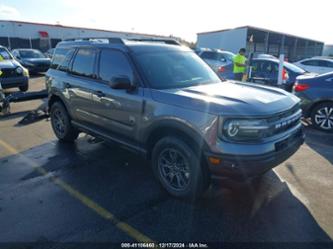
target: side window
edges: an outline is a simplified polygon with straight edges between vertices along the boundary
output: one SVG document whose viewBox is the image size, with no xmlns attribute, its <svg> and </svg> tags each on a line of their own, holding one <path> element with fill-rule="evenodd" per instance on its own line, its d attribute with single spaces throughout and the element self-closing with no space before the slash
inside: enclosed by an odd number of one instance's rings
<svg viewBox="0 0 333 249">
<path fill-rule="evenodd" d="M 321 61 L 319 61 L 319 66 L 322 67 L 333 68 L 333 63 L 329 61 L 323 60 Z"/>
<path fill-rule="evenodd" d="M 54 53 L 51 64 L 50 68 L 55 69 L 57 69 L 60 64 L 62 63 L 65 58 L 67 53 L 68 53 L 69 49 L 70 48 L 57 48 Z"/>
<path fill-rule="evenodd" d="M 318 64 L 318 60 L 306 60 L 308 61 L 303 61 L 301 64 L 309 66 L 320 66 Z"/>
<path fill-rule="evenodd" d="M 113 77 L 123 76 L 127 76 L 133 83 L 133 71 L 129 62 L 127 58 L 122 52 L 114 50 L 108 49 L 106 49 L 101 51 L 100 55 L 99 72 L 99 76 L 101 80 L 108 82 L 110 82 Z"/>
<path fill-rule="evenodd" d="M 86 48 L 81 48 L 83 49 L 79 49 L 75 57 L 72 68 L 71 72 L 76 75 L 93 78 L 94 76 L 94 70 L 96 54 L 96 51 L 92 49 Z"/>
<path fill-rule="evenodd" d="M 271 74 L 273 74 L 277 73 L 278 69 L 278 65 L 274 63 L 269 62 L 265 62 L 264 64 L 263 62 L 263 72 Z"/>
<path fill-rule="evenodd" d="M 254 60 L 256 61 L 252 61 L 252 66 L 253 64 L 252 71 L 253 72 L 257 74 L 260 74 L 264 72 L 265 64 L 265 62 L 261 61 L 260 61 Z"/>
<path fill-rule="evenodd" d="M 70 62 L 72 57 L 73 57 L 73 55 L 75 51 L 75 49 L 72 49 L 68 50 L 66 55 L 61 63 L 58 67 L 57 69 L 61 71 L 66 71 L 64 72 L 68 71 Z"/>
<path fill-rule="evenodd" d="M 260 64 L 256 61 L 252 61 L 251 65 L 252 67 L 252 72 L 258 72 L 259 68 L 258 65 Z"/>
<path fill-rule="evenodd" d="M 331 61 L 327 61 L 327 67 L 332 68 L 332 72 L 333 70 L 333 62 Z"/>
</svg>

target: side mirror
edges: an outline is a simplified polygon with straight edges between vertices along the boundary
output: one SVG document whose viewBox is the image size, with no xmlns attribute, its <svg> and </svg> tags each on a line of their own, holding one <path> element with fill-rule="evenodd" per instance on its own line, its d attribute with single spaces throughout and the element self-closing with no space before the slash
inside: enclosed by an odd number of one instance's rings
<svg viewBox="0 0 333 249">
<path fill-rule="evenodd" d="M 122 89 L 129 90 L 133 88 L 132 83 L 131 85 L 131 80 L 126 76 L 115 76 L 117 77 L 112 77 L 111 82 L 109 84 L 111 88 L 116 89 Z"/>
</svg>

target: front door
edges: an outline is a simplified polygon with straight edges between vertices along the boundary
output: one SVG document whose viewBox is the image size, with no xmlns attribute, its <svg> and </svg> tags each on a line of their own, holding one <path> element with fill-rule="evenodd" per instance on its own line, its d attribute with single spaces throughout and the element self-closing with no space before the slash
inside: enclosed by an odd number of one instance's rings
<svg viewBox="0 0 333 249">
<path fill-rule="evenodd" d="M 138 123 L 141 122 L 141 116 L 143 105 L 143 89 L 138 86 L 135 90 L 131 91 L 118 89 L 112 89 L 109 84 L 114 77 L 127 76 L 134 85 L 135 81 L 134 72 L 128 57 L 121 51 L 110 49 L 102 49 L 99 54 L 99 70 L 98 74 L 99 84 L 95 84 L 92 89 L 92 94 L 93 112 L 95 116 L 94 122 L 97 127 L 98 125 L 101 129 L 113 132 L 119 135 L 132 138 L 136 136 L 137 132 Z"/>
</svg>

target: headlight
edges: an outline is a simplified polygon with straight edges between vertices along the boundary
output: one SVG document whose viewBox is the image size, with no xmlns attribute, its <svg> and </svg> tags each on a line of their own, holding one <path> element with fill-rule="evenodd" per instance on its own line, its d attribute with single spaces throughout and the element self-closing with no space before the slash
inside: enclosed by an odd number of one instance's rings
<svg viewBox="0 0 333 249">
<path fill-rule="evenodd" d="M 244 141 L 257 140 L 263 138 L 267 134 L 269 127 L 266 121 L 265 120 L 245 119 L 228 119 L 223 121 L 222 130 L 222 137 L 226 138 L 230 140 L 239 141 Z"/>
<path fill-rule="evenodd" d="M 29 77 L 29 73 L 28 69 L 24 68 L 23 69 L 23 75 L 27 77 Z"/>
</svg>

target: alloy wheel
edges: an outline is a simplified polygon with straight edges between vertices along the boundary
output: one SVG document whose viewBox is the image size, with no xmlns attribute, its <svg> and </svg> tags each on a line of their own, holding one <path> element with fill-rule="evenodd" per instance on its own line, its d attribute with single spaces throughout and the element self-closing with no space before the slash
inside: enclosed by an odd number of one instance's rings
<svg viewBox="0 0 333 249">
<path fill-rule="evenodd" d="M 322 108 L 317 110 L 317 111 L 314 116 L 314 122 L 321 128 L 325 130 L 329 130 L 333 129 L 333 107 L 324 107 Z"/>
<path fill-rule="evenodd" d="M 58 109 L 56 109 L 53 113 L 53 120 L 52 118 L 53 125 L 56 131 L 59 135 L 63 135 L 65 132 L 65 119 L 62 112 Z"/>
<path fill-rule="evenodd" d="M 166 148 L 159 154 L 158 163 L 158 168 L 163 181 L 169 185 L 172 188 L 177 191 L 181 191 L 185 190 L 188 186 L 190 182 L 190 169 L 188 159 L 179 151 L 175 149 L 171 148 Z"/>
</svg>

